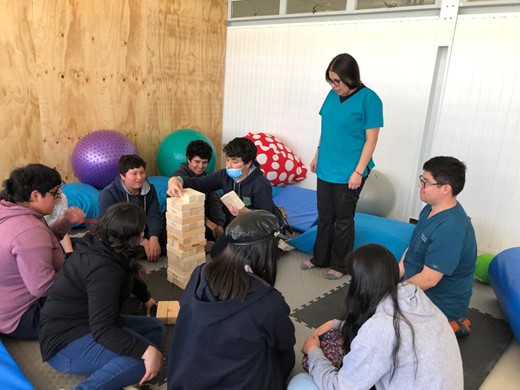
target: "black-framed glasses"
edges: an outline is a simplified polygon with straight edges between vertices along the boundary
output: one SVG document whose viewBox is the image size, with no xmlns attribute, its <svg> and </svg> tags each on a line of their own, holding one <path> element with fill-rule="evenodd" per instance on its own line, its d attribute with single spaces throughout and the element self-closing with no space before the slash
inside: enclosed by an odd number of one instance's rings
<svg viewBox="0 0 520 390">
<path fill-rule="evenodd" d="M 428 186 L 440 186 L 445 185 L 450 183 L 444 183 L 438 182 L 432 183 L 424 179 L 423 175 L 420 175 L 419 177 L 419 181 L 421 184 L 422 188 L 426 188 Z"/>
<path fill-rule="evenodd" d="M 62 192 L 63 191 L 61 191 L 65 184 L 63 181 L 58 188 L 54 190 L 50 191 L 47 192 L 56 200 L 60 198 L 61 198 Z"/>
<path fill-rule="evenodd" d="M 341 80 L 328 79 L 327 82 L 330 85 L 335 87 L 339 87 L 340 86 Z"/>
</svg>

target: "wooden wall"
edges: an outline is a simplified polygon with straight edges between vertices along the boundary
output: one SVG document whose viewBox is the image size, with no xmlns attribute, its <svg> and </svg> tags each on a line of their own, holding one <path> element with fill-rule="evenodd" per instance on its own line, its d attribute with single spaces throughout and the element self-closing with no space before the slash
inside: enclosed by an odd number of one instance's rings
<svg viewBox="0 0 520 390">
<path fill-rule="evenodd" d="M 172 131 L 179 128 L 194 128 L 206 134 L 220 151 L 222 140 L 222 112 L 227 3 L 223 0 L 69 0 L 40 1 L 18 0 L 2 0 L 0 19 L 0 134 L 2 149 L 0 156 L 0 178 L 6 178 L 12 168 L 31 162 L 40 162 L 57 168 L 66 181 L 76 181 L 71 166 L 72 149 L 82 136 L 99 129 L 114 129 L 129 137 L 136 145 L 141 156 L 149 162 L 148 175 L 157 174 L 156 153 L 161 140 Z"/>
</svg>

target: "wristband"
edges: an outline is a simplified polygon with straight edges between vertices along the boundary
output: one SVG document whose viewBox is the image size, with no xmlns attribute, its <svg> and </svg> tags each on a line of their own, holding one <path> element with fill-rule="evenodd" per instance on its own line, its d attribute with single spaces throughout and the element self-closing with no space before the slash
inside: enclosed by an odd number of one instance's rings
<svg viewBox="0 0 520 390">
<path fill-rule="evenodd" d="M 360 174 L 357 170 L 354 170 L 354 172 L 361 176 L 363 176 L 361 172 Z"/>
</svg>

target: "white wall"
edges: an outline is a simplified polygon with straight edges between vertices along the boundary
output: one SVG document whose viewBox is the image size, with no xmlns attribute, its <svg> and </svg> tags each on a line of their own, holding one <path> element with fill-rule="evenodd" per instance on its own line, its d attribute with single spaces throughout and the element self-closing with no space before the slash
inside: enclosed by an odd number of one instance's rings
<svg viewBox="0 0 520 390">
<path fill-rule="evenodd" d="M 443 154 L 456 156 L 468 164 L 467 186 L 460 199 L 473 220 L 481 249 L 495 251 L 520 245 L 520 206 L 513 200 L 520 198 L 519 142 L 520 84 L 519 70 L 520 60 L 520 19 L 514 15 L 504 16 L 460 16 L 448 42 L 446 74 L 440 72 L 440 94 L 432 95 L 439 45 L 446 46 L 445 25 L 436 17 L 254 26 L 228 27 L 227 38 L 224 103 L 223 142 L 251 131 L 273 133 L 290 147 L 308 165 L 314 154 L 320 131 L 319 109 L 330 87 L 325 83 L 325 68 L 335 55 L 346 51 L 359 61 L 363 82 L 378 93 L 383 100 L 385 121 L 375 155 L 376 169 L 384 173 L 394 184 L 398 196 L 390 217 L 406 221 L 420 210 L 416 185 L 423 157 Z M 308 178 L 299 185 L 308 188 L 316 188 L 315 174 L 309 173 Z M 432 105 L 431 95 L 438 102 Z M 428 122 L 428 113 L 435 118 Z"/>
</svg>

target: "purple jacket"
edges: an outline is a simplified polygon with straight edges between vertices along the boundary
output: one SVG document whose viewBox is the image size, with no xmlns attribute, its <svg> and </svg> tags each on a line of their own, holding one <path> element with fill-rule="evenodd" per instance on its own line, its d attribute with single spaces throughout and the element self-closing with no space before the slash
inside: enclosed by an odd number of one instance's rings
<svg viewBox="0 0 520 390">
<path fill-rule="evenodd" d="M 65 260 L 65 256 L 59 241 L 71 228 L 70 222 L 64 217 L 59 218 L 49 229 L 42 215 L 32 209 L 3 200 L 0 200 L 0 308 L 0 333 L 8 334 L 13 332 L 17 327 L 22 316 L 31 304 L 41 297 L 46 296 Z"/>
</svg>

